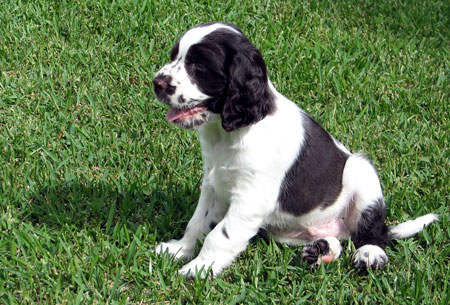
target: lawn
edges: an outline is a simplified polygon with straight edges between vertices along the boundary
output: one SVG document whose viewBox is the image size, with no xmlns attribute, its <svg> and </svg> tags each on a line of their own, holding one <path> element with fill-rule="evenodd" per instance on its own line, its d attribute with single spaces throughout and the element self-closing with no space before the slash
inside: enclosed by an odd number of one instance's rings
<svg viewBox="0 0 450 305">
<path fill-rule="evenodd" d="M 450 1 L 211 1 L 122 1 L 0 1 L 0 304 L 376 304 L 449 304 L 450 209 L 449 116 Z M 352 243 L 347 243 L 342 257 L 332 264 L 309 270 L 298 256 L 300 249 L 256 238 L 230 268 L 216 279 L 187 281 L 176 273 L 183 264 L 168 257 L 157 257 L 150 251 L 158 242 L 181 237 L 200 194 L 201 156 L 196 132 L 179 129 L 165 121 L 166 108 L 156 101 L 152 89 L 142 83 L 130 84 L 129 77 L 150 81 L 155 71 L 168 60 L 172 44 L 191 26 L 220 19 L 238 25 L 262 52 L 272 81 L 279 90 L 308 112 L 352 151 L 363 152 L 372 159 L 379 172 L 388 205 L 387 220 L 391 225 L 431 212 L 438 212 L 442 219 L 413 238 L 398 241 L 386 250 L 390 261 L 385 269 L 361 274 L 352 268 Z"/>
</svg>

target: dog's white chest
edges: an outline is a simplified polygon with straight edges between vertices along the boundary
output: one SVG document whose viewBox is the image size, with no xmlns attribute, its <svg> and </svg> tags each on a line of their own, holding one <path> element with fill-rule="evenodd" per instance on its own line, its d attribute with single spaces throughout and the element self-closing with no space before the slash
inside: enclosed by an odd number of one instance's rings
<svg viewBox="0 0 450 305">
<path fill-rule="evenodd" d="M 217 198 L 222 203 L 228 205 L 231 197 L 231 192 L 234 186 L 236 179 L 237 174 L 237 170 L 225 164 L 221 165 L 216 163 L 211 169 L 208 175 L 210 183 L 214 191 Z"/>
</svg>

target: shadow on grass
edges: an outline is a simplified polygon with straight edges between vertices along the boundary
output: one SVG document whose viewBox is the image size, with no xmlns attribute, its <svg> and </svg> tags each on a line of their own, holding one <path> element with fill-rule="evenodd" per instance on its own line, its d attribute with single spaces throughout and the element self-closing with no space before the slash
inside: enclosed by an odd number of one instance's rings
<svg viewBox="0 0 450 305">
<path fill-rule="evenodd" d="M 149 227 L 150 231 L 158 231 L 158 235 L 162 237 L 167 235 L 171 238 L 179 238 L 192 212 L 200 190 L 186 189 L 179 186 L 166 190 L 155 189 L 148 191 L 141 186 L 135 184 L 127 185 L 126 190 L 120 191 L 114 184 L 100 183 L 91 183 L 78 181 L 45 187 L 32 194 L 23 218 L 35 224 L 44 224 L 59 228 L 65 226 L 73 226 L 80 229 L 95 228 L 100 228 L 107 234 L 111 234 L 115 226 L 119 222 L 127 226 L 130 231 L 134 232 L 139 226 L 144 224 Z"/>
</svg>

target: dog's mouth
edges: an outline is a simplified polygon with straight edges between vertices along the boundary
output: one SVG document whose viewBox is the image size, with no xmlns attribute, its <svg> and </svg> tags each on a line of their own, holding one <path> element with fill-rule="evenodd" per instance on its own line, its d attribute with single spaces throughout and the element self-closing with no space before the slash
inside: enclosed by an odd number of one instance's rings
<svg viewBox="0 0 450 305">
<path fill-rule="evenodd" d="M 166 120 L 169 122 L 182 122 L 191 120 L 197 117 L 197 115 L 207 111 L 207 110 L 206 106 L 202 105 L 198 105 L 191 108 L 181 109 L 173 108 L 169 109 L 169 110 L 166 115 Z"/>
</svg>

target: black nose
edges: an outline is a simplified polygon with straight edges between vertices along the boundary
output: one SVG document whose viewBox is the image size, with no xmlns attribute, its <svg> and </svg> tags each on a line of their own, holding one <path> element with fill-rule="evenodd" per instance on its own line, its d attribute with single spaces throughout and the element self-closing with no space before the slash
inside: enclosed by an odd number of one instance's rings
<svg viewBox="0 0 450 305">
<path fill-rule="evenodd" d="M 169 90 L 167 90 L 170 86 L 171 78 L 170 76 L 162 75 L 158 75 L 153 81 L 155 91 L 164 92 Z"/>
<path fill-rule="evenodd" d="M 162 77 L 158 77 L 154 79 L 153 82 L 155 90 L 164 91 L 167 87 L 168 84 L 167 83 Z"/>
</svg>

